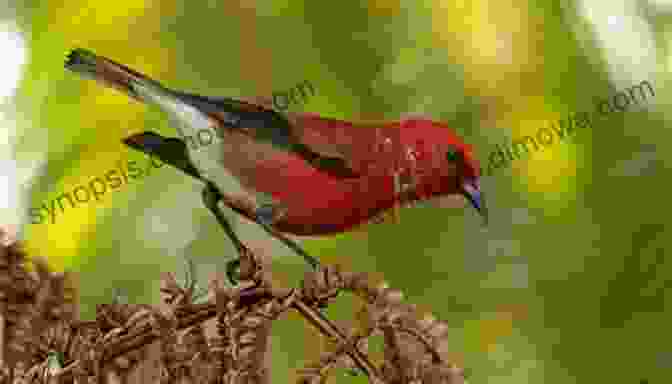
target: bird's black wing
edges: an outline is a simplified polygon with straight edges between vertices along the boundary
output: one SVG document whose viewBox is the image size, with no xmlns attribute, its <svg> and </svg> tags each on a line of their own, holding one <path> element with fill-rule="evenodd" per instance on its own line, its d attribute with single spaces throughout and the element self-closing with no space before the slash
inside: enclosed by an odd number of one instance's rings
<svg viewBox="0 0 672 384">
<path fill-rule="evenodd" d="M 220 122 L 222 126 L 218 128 L 239 129 L 243 130 L 256 140 L 268 143 L 279 149 L 291 152 L 294 141 L 291 124 L 287 118 L 278 112 L 259 105 L 225 97 L 213 97 L 175 91 L 170 91 L 179 99 L 194 106 L 201 111 L 205 112 Z"/>
<path fill-rule="evenodd" d="M 222 121 L 235 121 L 234 128 L 242 128 L 253 133 L 253 137 L 257 140 L 269 143 L 276 148 L 291 152 L 299 156 L 316 168 L 335 177 L 344 179 L 360 177 L 359 173 L 350 168 L 344 159 L 321 153 L 302 142 L 295 136 L 291 121 L 284 115 L 276 111 L 257 104 L 225 97 L 216 97 L 172 91 L 180 98 L 216 116 L 220 116 Z"/>
<path fill-rule="evenodd" d="M 152 131 L 147 131 L 137 134 L 135 134 L 123 139 L 123 143 L 131 148 L 156 157 L 164 163 L 168 164 L 199 180 L 203 180 L 203 177 L 189 159 L 186 144 L 180 139 L 169 137 L 164 137 Z"/>
</svg>

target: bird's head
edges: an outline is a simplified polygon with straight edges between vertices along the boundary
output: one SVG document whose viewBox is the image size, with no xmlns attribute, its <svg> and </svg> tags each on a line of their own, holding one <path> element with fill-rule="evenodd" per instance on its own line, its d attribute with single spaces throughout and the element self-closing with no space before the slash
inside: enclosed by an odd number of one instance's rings
<svg viewBox="0 0 672 384">
<path fill-rule="evenodd" d="M 485 223 L 487 223 L 488 215 L 484 197 L 481 190 L 480 179 L 480 163 L 475 157 L 471 146 L 456 140 L 449 143 L 443 155 L 439 157 L 444 164 L 447 171 L 443 173 L 443 189 L 461 194 L 479 213 L 483 218 Z"/>
</svg>

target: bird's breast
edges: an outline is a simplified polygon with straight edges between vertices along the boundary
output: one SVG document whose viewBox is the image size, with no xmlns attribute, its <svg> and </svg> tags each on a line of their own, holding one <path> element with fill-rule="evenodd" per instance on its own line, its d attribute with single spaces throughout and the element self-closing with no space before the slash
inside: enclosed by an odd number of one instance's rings
<svg viewBox="0 0 672 384">
<path fill-rule="evenodd" d="M 297 234 L 314 235 L 332 234 L 347 231 L 367 222 L 394 206 L 393 186 L 390 179 L 369 182 L 362 179 L 357 182 L 349 182 L 344 185 L 335 185 L 327 183 L 323 185 L 313 183 L 307 184 L 302 201 L 294 201 L 294 208 L 290 208 L 283 224 L 287 231 Z"/>
</svg>

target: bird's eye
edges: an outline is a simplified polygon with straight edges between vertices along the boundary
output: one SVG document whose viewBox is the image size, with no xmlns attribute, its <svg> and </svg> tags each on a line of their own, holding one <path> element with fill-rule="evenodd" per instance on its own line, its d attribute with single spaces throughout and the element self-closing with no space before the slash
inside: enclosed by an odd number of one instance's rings
<svg viewBox="0 0 672 384">
<path fill-rule="evenodd" d="M 460 155 L 456 148 L 452 147 L 447 151 L 446 156 L 447 160 L 452 162 L 457 161 L 460 157 Z"/>
</svg>

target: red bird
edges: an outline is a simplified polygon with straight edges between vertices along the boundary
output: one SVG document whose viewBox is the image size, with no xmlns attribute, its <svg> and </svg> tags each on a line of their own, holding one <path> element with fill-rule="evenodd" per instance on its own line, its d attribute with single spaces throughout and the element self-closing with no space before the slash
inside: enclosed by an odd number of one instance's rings
<svg viewBox="0 0 672 384">
<path fill-rule="evenodd" d="M 314 114 L 291 114 L 285 116 L 264 105 L 227 98 L 208 97 L 171 90 L 144 75 L 113 61 L 83 49 L 74 49 L 68 56 L 66 68 L 120 90 L 137 100 L 158 106 L 170 115 L 183 139 L 166 138 L 152 132 L 146 132 L 129 137 L 125 141 L 128 145 L 159 157 L 186 172 L 207 182 L 205 197 L 209 207 L 214 210 L 212 196 L 221 197 L 217 191 L 231 189 L 231 176 L 240 182 L 239 188 L 256 196 L 263 195 L 268 200 L 257 207 L 238 211 L 252 220 L 265 223 L 278 232 L 299 235 L 324 235 L 344 232 L 368 221 L 402 201 L 418 201 L 441 195 L 463 195 L 483 216 L 487 217 L 479 182 L 480 168 L 470 146 L 466 144 L 445 124 L 425 119 L 411 119 L 383 122 L 353 122 L 321 117 Z M 200 146 L 187 146 L 184 140 L 207 137 L 211 138 Z"/>
</svg>

